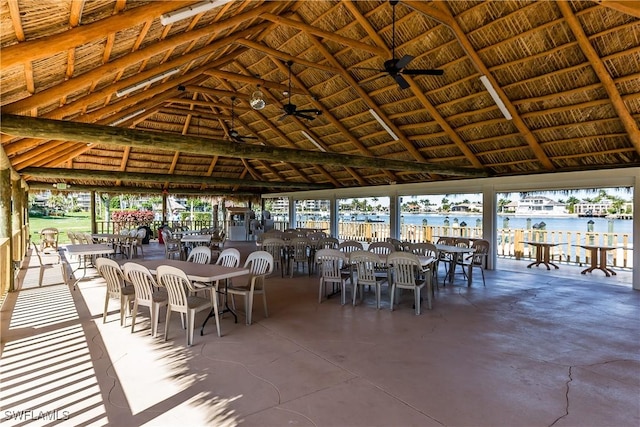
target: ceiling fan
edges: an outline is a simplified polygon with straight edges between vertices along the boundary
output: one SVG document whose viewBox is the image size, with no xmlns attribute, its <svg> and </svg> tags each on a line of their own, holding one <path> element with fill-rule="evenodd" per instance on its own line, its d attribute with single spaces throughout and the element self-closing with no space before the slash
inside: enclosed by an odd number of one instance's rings
<svg viewBox="0 0 640 427">
<path fill-rule="evenodd" d="M 392 77 L 397 82 L 401 89 L 407 89 L 410 85 L 402 75 L 432 75 L 436 76 L 445 74 L 443 70 L 435 69 L 405 69 L 414 58 L 412 55 L 405 55 L 401 58 L 397 59 L 395 56 L 395 24 L 396 20 L 395 13 L 395 8 L 399 1 L 400 0 L 389 0 L 392 7 L 392 59 L 385 61 L 383 65 L 384 69 L 365 68 L 365 69 L 379 71 L 377 72 L 385 73 Z"/>
<path fill-rule="evenodd" d="M 298 110 L 296 105 L 291 103 L 291 96 L 292 92 L 291 87 L 291 69 L 293 62 L 289 60 L 286 64 L 288 68 L 289 77 L 288 82 L 288 103 L 283 105 L 284 114 L 278 119 L 279 121 L 283 120 L 288 116 L 295 116 L 309 120 L 313 120 L 316 118 L 313 116 L 321 115 L 322 111 L 318 109 L 306 109 Z"/>
<path fill-rule="evenodd" d="M 236 142 L 242 143 L 246 142 L 245 140 L 251 139 L 255 140 L 259 139 L 257 137 L 247 136 L 241 136 L 234 128 L 234 121 L 235 117 L 234 110 L 235 96 L 230 98 L 232 102 L 231 109 L 231 125 L 228 132 L 230 139 Z"/>
</svg>

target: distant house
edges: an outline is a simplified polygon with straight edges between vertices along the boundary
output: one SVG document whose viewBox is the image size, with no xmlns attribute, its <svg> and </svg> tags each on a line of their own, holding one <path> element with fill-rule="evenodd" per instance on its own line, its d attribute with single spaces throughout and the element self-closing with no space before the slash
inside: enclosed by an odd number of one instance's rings
<svg viewBox="0 0 640 427">
<path fill-rule="evenodd" d="M 482 204 L 474 203 L 459 203 L 461 204 L 452 205 L 450 209 L 451 212 L 465 212 L 472 213 L 482 212 Z"/>
<path fill-rule="evenodd" d="M 609 212 L 609 210 L 612 206 L 612 201 L 608 199 L 604 199 L 598 202 L 581 202 L 574 205 L 574 211 L 578 216 L 589 217 L 602 217 L 606 216 Z"/>
<path fill-rule="evenodd" d="M 553 200 L 544 196 L 528 196 L 517 202 L 514 213 L 516 215 L 547 215 L 551 216 L 558 215 L 556 216 L 569 215 L 565 204 Z"/>
</svg>

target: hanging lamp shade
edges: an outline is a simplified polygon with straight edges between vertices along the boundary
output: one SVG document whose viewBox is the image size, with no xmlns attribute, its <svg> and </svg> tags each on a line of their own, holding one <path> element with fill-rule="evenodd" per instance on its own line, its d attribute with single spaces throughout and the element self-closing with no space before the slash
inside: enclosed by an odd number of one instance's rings
<svg viewBox="0 0 640 427">
<path fill-rule="evenodd" d="M 252 93 L 250 100 L 250 106 L 255 110 L 262 110 L 266 105 L 266 101 L 265 101 L 263 92 L 261 91 L 259 85 L 257 89 L 257 90 Z"/>
</svg>

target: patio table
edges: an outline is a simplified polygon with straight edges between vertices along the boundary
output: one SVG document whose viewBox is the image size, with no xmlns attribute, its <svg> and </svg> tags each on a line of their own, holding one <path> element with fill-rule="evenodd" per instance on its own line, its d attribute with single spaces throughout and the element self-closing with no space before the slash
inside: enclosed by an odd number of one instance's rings
<svg viewBox="0 0 640 427">
<path fill-rule="evenodd" d="M 523 242 L 536 248 L 536 260 L 528 265 L 527 268 L 531 268 L 533 265 L 538 266 L 542 264 L 546 266 L 547 270 L 550 270 L 550 265 L 554 266 L 556 270 L 559 268 L 557 265 L 550 261 L 550 254 L 551 248 L 559 245 L 559 243 L 533 242 Z"/>
<path fill-rule="evenodd" d="M 114 250 L 111 246 L 103 244 L 72 244 L 64 247 L 68 254 L 79 258 L 79 263 L 77 268 L 72 272 L 72 276 L 75 277 L 75 273 L 83 265 L 83 272 L 82 276 L 74 281 L 73 288 L 75 291 L 77 283 L 86 278 L 87 264 L 87 257 L 103 255 L 109 255 L 114 254 Z"/>
<path fill-rule="evenodd" d="M 222 280 L 228 283 L 227 279 L 249 275 L 251 270 L 244 268 L 230 267 L 214 264 L 201 264 L 179 260 L 167 259 L 154 259 L 148 260 L 135 261 L 136 263 L 146 267 L 155 276 L 158 266 L 165 265 L 176 267 L 185 272 L 189 280 L 209 284 Z M 237 314 L 229 307 L 226 296 L 227 292 L 227 286 L 225 283 L 225 288 L 222 293 L 225 295 L 225 307 L 220 313 L 230 312 L 234 317 L 235 322 L 237 323 Z M 200 335 L 203 336 L 204 328 L 209 319 L 215 315 L 213 308 L 202 325 Z M 214 299 L 216 295 L 215 289 L 211 286 L 212 291 L 210 292 L 212 304 L 217 303 Z"/>
<path fill-rule="evenodd" d="M 607 267 L 607 252 L 618 248 L 614 246 L 586 245 L 573 245 L 578 246 L 586 250 L 590 251 L 591 265 L 590 267 L 582 271 L 581 274 L 591 273 L 594 270 L 600 270 L 605 273 L 606 277 L 610 277 L 612 275 L 616 275 L 616 272 Z"/>
</svg>

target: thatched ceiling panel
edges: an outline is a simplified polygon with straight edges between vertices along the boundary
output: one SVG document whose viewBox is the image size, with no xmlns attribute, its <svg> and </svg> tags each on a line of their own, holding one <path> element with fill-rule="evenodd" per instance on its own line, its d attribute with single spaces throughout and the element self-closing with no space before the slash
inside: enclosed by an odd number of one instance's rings
<svg viewBox="0 0 640 427">
<path fill-rule="evenodd" d="M 26 84 L 24 80 L 24 70 L 22 66 L 16 66 L 9 69 L 3 69 L 0 81 L 0 86 L 2 89 L 2 96 L 0 100 L 0 105 L 5 105 L 30 96 L 30 94 L 27 90 Z"/>
<path fill-rule="evenodd" d="M 22 28 L 27 39 L 39 38 L 60 33 L 68 29 L 69 25 L 68 18 L 71 6 L 71 1 L 49 0 L 40 0 L 38 1 L 24 1 L 19 4 L 21 16 L 29 16 L 29 19 L 21 19 Z"/>
<path fill-rule="evenodd" d="M 517 132 L 517 130 L 511 121 L 505 120 L 497 123 L 480 123 L 461 129 L 456 129 L 456 133 L 464 140 L 468 141 L 471 140 L 489 138 L 512 134 Z"/>
<path fill-rule="evenodd" d="M 153 13 L 124 28 L 118 14 L 135 7 L 158 7 L 158 2 L 99 0 L 85 2 L 79 33 L 91 26 L 106 28 L 77 46 L 68 34 L 72 2 L 45 0 L 41 2 L 16 2 L 26 37 L 24 50 L 26 69 L 15 48 L 10 67 L 3 60 L 0 76 L 0 104 L 4 107 L 20 99 L 19 115 L 35 112 L 78 121 L 83 113 L 106 123 L 145 107 L 147 114 L 121 125 L 163 134 L 165 138 L 181 135 L 225 140 L 224 129 L 230 127 L 230 95 L 199 92 L 195 86 L 250 95 L 259 82 L 198 73 L 210 68 L 266 80 L 267 107 L 259 112 L 250 110 L 246 99 L 236 100 L 234 128 L 243 136 L 259 135 L 260 140 L 247 140 L 247 149 L 265 146 L 319 150 L 300 133 L 305 130 L 334 153 L 372 156 L 370 167 L 357 167 L 352 174 L 345 166 L 304 164 L 297 158 L 292 167 L 272 161 L 194 155 L 156 146 L 145 149 L 112 149 L 96 145 L 82 155 L 70 154 L 84 145 L 51 143 L 39 147 L 40 143 L 4 135 L 3 146 L 20 167 L 45 164 L 42 148 L 51 146 L 57 164 L 106 170 L 173 171 L 187 174 L 297 181 L 313 181 L 345 186 L 385 184 L 395 175 L 400 183 L 452 178 L 457 176 L 382 170 L 374 164 L 394 158 L 414 162 L 421 156 L 445 167 L 480 165 L 499 175 L 538 172 L 550 157 L 554 171 L 611 166 L 612 160 L 637 164 L 640 150 L 626 113 L 640 115 L 640 55 L 639 20 L 631 15 L 586 0 L 569 2 L 600 59 L 615 82 L 625 106 L 621 110 L 585 56 L 557 3 L 528 1 L 446 1 L 438 5 L 425 3 L 425 7 L 446 7 L 452 12 L 463 33 L 456 36 L 450 28 L 400 2 L 396 8 L 396 58 L 408 53 L 415 57 L 407 69 L 443 68 L 444 76 L 414 76 L 415 86 L 402 90 L 390 76 L 376 71 L 392 53 L 379 55 L 345 42 L 276 23 L 269 30 L 246 38 L 265 45 L 264 49 L 235 44 L 188 62 L 180 74 L 150 85 L 123 98 L 111 95 L 110 85 L 122 79 L 141 81 L 140 72 L 156 69 L 167 61 L 181 62 L 185 54 L 201 50 L 206 44 L 268 20 L 258 17 L 217 33 L 217 23 L 262 6 L 272 7 L 276 14 L 372 47 L 376 41 L 366 30 L 372 28 L 390 49 L 392 42 L 392 7 L 387 0 L 371 0 L 348 3 L 324 0 L 272 2 L 232 1 L 201 16 L 164 27 Z M 300 109 L 320 107 L 324 114 L 311 121 L 282 118 L 282 104 L 289 102 L 282 88 L 269 88 L 269 83 L 287 85 L 288 77 L 282 56 L 264 52 L 270 48 L 295 56 L 292 103 Z M 524 122 L 505 120 L 479 79 L 486 65 Z M 0 39 L 3 49 L 19 42 L 5 1 L 0 4 Z M 135 51 L 171 43 L 172 38 L 203 28 L 209 33 L 192 41 L 187 41 L 144 59 Z M 405 141 L 394 141 L 367 110 L 373 106 Z M 44 34 L 57 34 L 64 43 L 52 43 L 51 52 L 44 55 L 36 40 Z M 466 38 L 484 63 L 474 64 L 474 56 L 461 48 Z M 190 87 L 187 91 L 171 95 L 158 87 L 176 87 L 179 83 Z M 303 64 L 302 59 L 337 69 L 334 73 Z M 109 73 L 99 71 L 108 47 Z M 108 43 L 109 25 L 111 19 L 115 33 L 112 46 Z M 367 25 L 356 20 L 350 6 L 359 10 Z M 439 112 L 432 118 L 422 96 Z M 70 70 L 77 85 L 64 84 Z M 332 53 L 336 62 L 328 60 L 323 51 Z M 89 92 L 106 91 L 97 98 Z M 195 79 L 188 83 L 183 80 L 187 74 Z M 343 67 L 350 76 L 339 75 Z M 64 152 L 76 157 L 65 160 Z M 36 97 L 27 93 L 33 86 Z M 577 145 L 580 138 L 591 138 Z"/>
<path fill-rule="evenodd" d="M 9 5 L 8 2 L 0 2 L 0 42 L 2 46 L 9 46 L 18 43 L 18 40 L 14 28 L 9 9 Z"/>
<path fill-rule="evenodd" d="M 466 33 L 477 50 L 494 44 L 501 39 L 506 38 L 505 34 L 510 34 L 509 31 L 518 32 L 517 28 L 510 28 L 506 25 L 499 25 L 503 22 L 512 22 L 509 18 L 501 19 L 511 15 L 520 16 L 517 11 L 523 8 L 527 8 L 527 5 L 534 2 L 517 1 L 519 2 L 487 2 L 483 3 L 473 2 L 448 2 L 448 6 L 453 12 L 459 24 Z M 486 31 L 478 30 L 482 28 Z"/>
<path fill-rule="evenodd" d="M 561 125 L 539 130 L 532 130 L 536 138 L 540 143 L 558 140 L 563 140 L 573 138 L 578 138 L 605 135 L 624 133 L 624 129 L 618 120 L 613 120 L 601 120 L 563 126 Z"/>
</svg>

